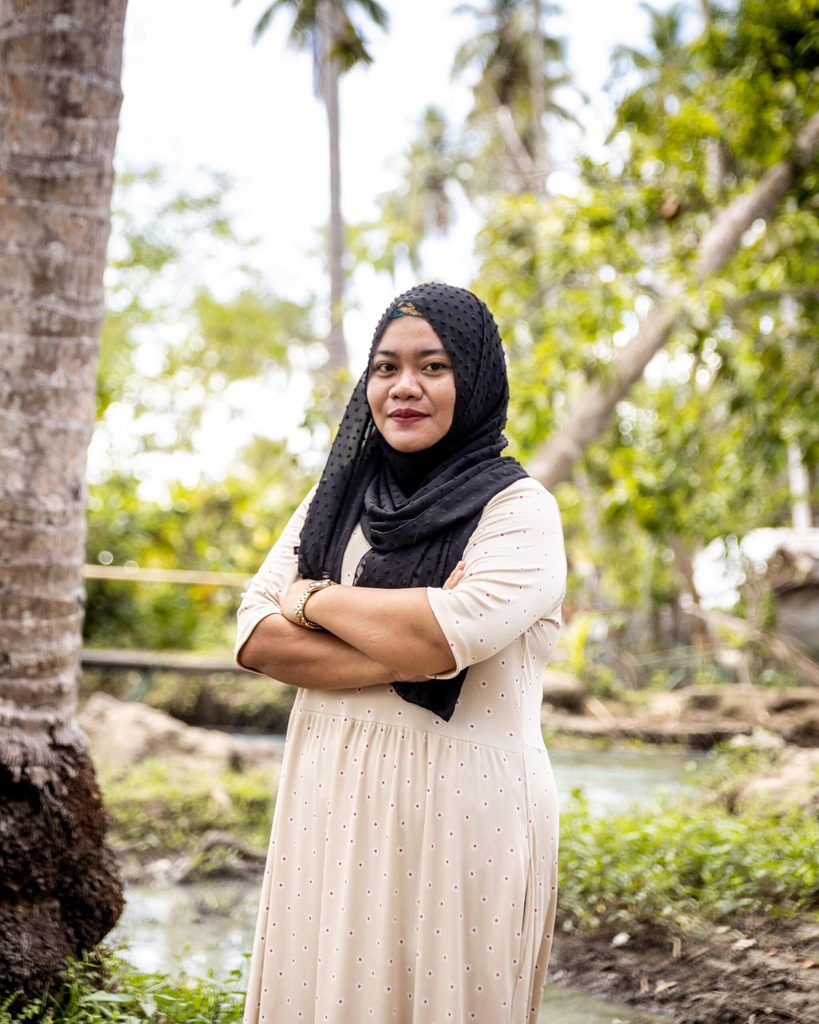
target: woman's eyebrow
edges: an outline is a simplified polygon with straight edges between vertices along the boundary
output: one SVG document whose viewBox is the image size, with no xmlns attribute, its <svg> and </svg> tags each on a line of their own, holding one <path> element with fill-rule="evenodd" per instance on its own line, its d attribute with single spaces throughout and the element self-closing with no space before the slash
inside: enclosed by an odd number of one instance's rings
<svg viewBox="0 0 819 1024">
<path fill-rule="evenodd" d="M 448 358 L 448 354 L 444 348 L 435 348 L 422 350 L 414 354 L 420 358 L 424 358 L 435 355 L 442 355 Z M 379 349 L 373 356 L 373 359 L 380 356 L 385 356 L 394 358 L 398 357 L 398 353 L 392 350 Z"/>
</svg>

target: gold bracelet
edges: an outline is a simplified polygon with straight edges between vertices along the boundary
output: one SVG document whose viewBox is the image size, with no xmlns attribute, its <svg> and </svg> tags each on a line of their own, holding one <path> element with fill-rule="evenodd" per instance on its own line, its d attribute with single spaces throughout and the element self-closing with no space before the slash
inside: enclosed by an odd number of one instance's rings
<svg viewBox="0 0 819 1024">
<path fill-rule="evenodd" d="M 300 596 L 295 606 L 294 612 L 299 625 L 307 629 L 320 630 L 325 629 L 322 626 L 307 619 L 304 613 L 305 607 L 310 596 L 320 590 L 326 589 L 328 586 L 336 585 L 334 580 L 330 579 L 325 579 L 311 582 Z"/>
</svg>

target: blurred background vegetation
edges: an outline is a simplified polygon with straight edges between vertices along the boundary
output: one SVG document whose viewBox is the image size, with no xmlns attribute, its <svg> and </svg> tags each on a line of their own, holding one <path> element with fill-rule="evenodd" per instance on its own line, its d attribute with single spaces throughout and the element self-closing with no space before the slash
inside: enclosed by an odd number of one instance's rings
<svg viewBox="0 0 819 1024">
<path fill-rule="evenodd" d="M 668 341 L 557 490 L 571 567 L 561 660 L 604 694 L 679 683 L 741 679 L 784 683 L 799 678 L 759 638 L 778 624 L 775 592 L 739 542 L 759 528 L 813 527 L 819 496 L 819 349 L 816 338 L 819 231 L 816 164 L 809 168 L 767 221 L 755 222 L 722 272 L 701 284 L 695 274 L 696 246 L 717 211 L 758 184 L 770 166 L 790 155 L 798 131 L 817 110 L 818 0 L 644 7 L 651 37 L 642 51 L 620 47 L 608 82 L 616 111 L 604 151 L 577 154 L 570 196 L 549 190 L 550 153 L 571 114 L 561 100 L 573 86 L 562 43 L 548 33 L 550 7 L 535 26 L 536 3 L 507 0 L 466 8 L 463 46 L 453 56 L 454 71 L 472 82 L 472 106 L 462 123 L 451 123 L 444 108 L 418 111 L 417 136 L 407 142 L 400 187 L 380 199 L 377 219 L 344 227 L 343 275 L 348 286 L 373 268 L 384 277 L 384 293 L 402 268 L 423 279 L 425 241 L 452 232 L 458 204 L 467 203 L 478 218 L 476 291 L 494 311 L 507 347 L 511 384 L 509 451 L 526 463 L 582 402 L 587 386 L 610 378 L 613 359 L 654 306 L 674 291 L 684 307 Z M 182 194 L 169 189 L 161 166 L 132 168 L 118 177 L 107 283 L 108 306 L 99 376 L 98 425 L 92 449 L 87 562 L 94 565 L 196 569 L 252 575 L 320 467 L 335 404 L 355 376 L 327 358 L 321 285 L 308 303 L 275 293 L 252 264 L 253 239 L 238 238 L 229 214 L 230 182 L 215 170 Z M 89 579 L 85 637 L 87 647 L 225 651 L 231 647 L 238 589 L 129 581 Z M 278 440 L 259 429 L 260 413 L 301 393 L 290 436 Z M 750 625 L 752 632 L 687 614 L 710 599 Z M 711 553 L 711 573 L 734 572 L 725 594 L 701 594 L 704 552 Z M 791 580 L 816 581 L 816 563 L 790 565 Z M 209 445 L 220 424 L 235 443 L 228 454 Z M 212 287 L 214 265 L 223 286 Z"/>
</svg>

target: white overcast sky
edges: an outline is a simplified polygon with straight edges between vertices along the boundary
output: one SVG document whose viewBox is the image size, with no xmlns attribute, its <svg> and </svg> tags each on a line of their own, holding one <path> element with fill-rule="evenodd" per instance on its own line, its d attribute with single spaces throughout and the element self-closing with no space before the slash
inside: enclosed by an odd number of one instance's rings
<svg viewBox="0 0 819 1024">
<path fill-rule="evenodd" d="M 122 107 L 117 152 L 117 167 L 160 163 L 174 185 L 185 186 L 202 166 L 228 172 L 235 182 L 230 202 L 240 234 L 261 239 L 254 258 L 271 290 L 284 297 L 301 300 L 313 294 L 323 299 L 327 290 L 321 261 L 314 255 L 328 211 L 327 129 L 323 109 L 312 93 L 312 56 L 287 45 L 290 16 L 282 10 L 258 45 L 251 44 L 252 28 L 268 0 L 165 0 L 130 0 L 125 31 Z M 396 185 L 401 153 L 414 135 L 420 113 L 428 104 L 438 104 L 456 124 L 469 108 L 467 84 L 452 81 L 450 71 L 457 47 L 476 29 L 473 17 L 453 14 L 457 0 L 385 0 L 391 22 L 389 33 L 366 27 L 374 63 L 346 74 L 341 83 L 343 214 L 349 223 L 373 217 L 375 197 Z M 558 140 L 558 165 L 570 166 L 573 146 L 602 143 L 610 108 L 602 88 L 609 75 L 611 50 L 620 42 L 644 48 L 649 21 L 636 0 L 563 0 L 564 14 L 547 22 L 547 31 L 567 39 L 569 67 L 591 103 L 582 112 L 586 138 L 568 135 Z M 216 408 L 209 416 L 199 446 L 212 472 L 222 473 L 249 431 L 276 436 L 290 427 L 299 418 L 307 392 L 307 378 L 293 380 L 273 404 L 247 392 L 248 420 L 234 424 Z M 365 357 L 373 326 L 396 290 L 388 277 L 358 274 L 345 327 L 355 365 Z M 472 243 L 477 218 L 465 210 L 452 237 L 425 247 L 425 276 L 467 286 L 473 276 Z M 155 459 L 147 476 L 180 477 L 193 483 L 204 462 L 201 456 L 170 452 L 161 472 Z M 91 449 L 91 474 L 110 463 L 110 442 L 98 435 Z M 130 430 L 130 410 L 114 408 L 109 438 L 125 440 Z M 406 278 L 397 282 L 401 289 L 414 282 Z M 671 0 L 656 0 L 657 6 L 666 8 Z"/>
<path fill-rule="evenodd" d="M 269 284 L 277 293 L 296 298 L 323 290 L 320 267 L 307 257 L 328 214 L 327 134 L 323 109 L 312 93 L 312 57 L 287 45 L 290 17 L 286 10 L 279 12 L 267 34 L 253 46 L 250 33 L 267 0 L 242 0 L 235 8 L 229 0 L 130 0 L 125 35 L 124 94 L 117 154 L 119 165 L 158 161 L 180 182 L 200 164 L 229 172 L 235 179 L 234 205 L 241 229 L 262 239 L 259 258 Z M 453 14 L 455 0 L 386 0 L 392 25 L 386 34 L 371 26 L 366 29 L 375 63 L 368 68 L 355 69 L 342 80 L 342 202 L 345 219 L 353 223 L 374 215 L 374 198 L 395 184 L 400 154 L 413 134 L 421 110 L 431 102 L 442 106 L 455 123 L 468 110 L 467 86 L 451 80 L 450 71 L 456 47 L 475 29 L 471 16 Z M 644 47 L 648 19 L 636 0 L 563 0 L 564 14 L 548 23 L 549 30 L 567 39 L 569 64 L 580 87 L 591 97 L 592 105 L 585 115 L 590 133 L 600 140 L 608 109 L 601 89 L 609 73 L 611 49 L 620 42 Z M 427 274 L 466 285 L 470 278 L 471 233 L 467 224 L 453 240 L 428 249 Z M 392 296 L 392 283 L 385 277 L 367 284 L 367 295 L 360 298 L 368 329 Z M 354 314 L 352 334 L 359 331 Z"/>
</svg>

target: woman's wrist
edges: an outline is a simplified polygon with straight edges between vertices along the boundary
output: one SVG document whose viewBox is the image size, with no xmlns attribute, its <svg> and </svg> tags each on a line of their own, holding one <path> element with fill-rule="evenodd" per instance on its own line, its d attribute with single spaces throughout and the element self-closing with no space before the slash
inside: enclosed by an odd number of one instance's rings
<svg viewBox="0 0 819 1024">
<path fill-rule="evenodd" d="M 308 581 L 314 587 L 310 591 L 302 607 L 305 618 L 312 624 L 312 628 L 322 630 L 329 629 L 322 619 L 322 610 L 326 610 L 327 597 L 331 590 L 335 589 L 334 581 L 324 580 L 322 581 Z M 304 611 L 309 601 L 309 614 Z M 298 618 L 296 619 L 297 624 L 302 625 Z"/>
<path fill-rule="evenodd" d="M 323 626 L 312 619 L 306 613 L 307 605 L 317 593 L 332 586 L 336 585 L 334 580 L 329 579 L 317 581 L 309 581 L 296 602 L 294 608 L 294 614 L 296 623 L 304 628 L 315 630 L 324 630 Z"/>
</svg>

